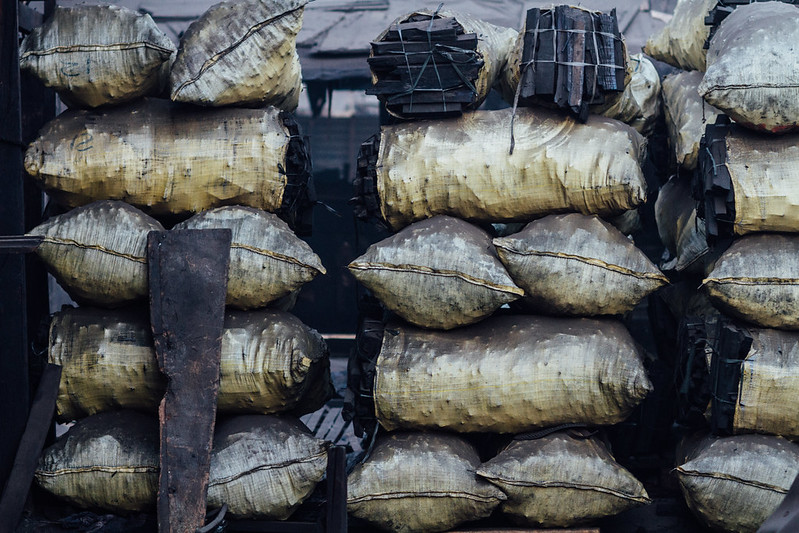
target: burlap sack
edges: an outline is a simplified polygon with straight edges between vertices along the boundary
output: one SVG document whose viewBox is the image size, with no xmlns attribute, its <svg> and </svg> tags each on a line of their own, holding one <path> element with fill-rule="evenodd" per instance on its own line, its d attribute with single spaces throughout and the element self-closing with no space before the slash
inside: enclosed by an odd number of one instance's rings
<svg viewBox="0 0 799 533">
<path fill-rule="evenodd" d="M 487 222 L 527 221 L 537 216 L 560 211 L 575 211 L 587 214 L 613 215 L 635 207 L 644 201 L 646 188 L 640 165 L 646 140 L 631 128 L 618 121 L 592 116 L 583 124 L 556 112 L 540 108 L 519 108 L 513 125 L 515 148 L 512 155 L 508 154 L 511 141 L 511 110 L 477 111 L 452 120 L 424 121 L 382 127 L 377 166 L 377 195 L 382 216 L 395 231 L 412 222 L 440 214 Z"/>
<path fill-rule="evenodd" d="M 661 266 L 665 270 L 688 271 L 705 273 L 703 258 L 709 253 L 704 220 L 696 217 L 696 203 L 692 196 L 690 176 L 674 176 L 660 189 L 655 205 L 655 219 L 661 241 L 674 258 Z"/>
<path fill-rule="evenodd" d="M 795 415 L 799 410 L 799 400 L 796 393 L 799 388 L 799 334 L 771 329 L 749 328 L 749 332 L 753 338 L 752 347 L 741 365 L 741 375 L 734 415 L 733 427 L 736 432 L 744 433 L 751 432 L 775 434 L 794 439 L 799 439 L 799 421 Z"/>
<path fill-rule="evenodd" d="M 494 458 L 482 464 L 476 473 L 501 489 L 509 498 L 499 506 L 501 513 L 517 524 L 532 527 L 566 527 L 617 514 L 626 510 L 651 502 L 642 484 L 628 471 L 616 462 L 603 443 L 595 437 L 573 437 L 565 430 L 534 440 L 514 440 Z"/>
<path fill-rule="evenodd" d="M 227 228 L 233 230 L 227 286 L 227 305 L 242 309 L 262 307 L 296 290 L 319 274 L 326 272 L 320 260 L 307 243 L 296 236 L 286 223 L 273 214 L 256 209 L 238 206 L 230 206 L 203 212 L 176 226 L 175 229 L 196 229 Z"/>
<path fill-rule="evenodd" d="M 154 414 L 165 391 L 166 381 L 160 372 L 154 350 L 149 320 L 144 310 L 105 311 L 87 308 L 65 309 L 52 318 L 49 335 L 49 362 L 63 366 L 55 417 L 61 421 L 68 421 L 104 411 L 122 408 L 144 410 Z M 229 312 L 226 316 L 222 339 L 218 409 L 220 413 L 272 413 L 293 412 L 298 415 L 317 410 L 331 394 L 327 348 L 319 335 L 286 312 L 263 310 L 252 312 Z"/>
<path fill-rule="evenodd" d="M 799 133 L 774 136 L 754 132 L 732 125 L 724 139 L 724 161 L 708 158 L 705 164 L 712 169 L 714 165 L 720 165 L 713 174 L 714 181 L 724 183 L 723 172 L 729 173 L 734 199 L 734 223 L 731 230 L 737 235 L 755 232 L 797 232 L 799 228 L 799 184 Z"/>
<path fill-rule="evenodd" d="M 638 348 L 623 325 L 611 320 L 569 319 L 518 315 L 494 317 L 474 326 L 447 332 L 429 331 L 393 324 L 387 325 L 377 363 L 374 385 L 375 413 L 380 424 L 387 429 L 444 429 L 461 432 L 519 433 L 536 428 L 568 423 L 611 424 L 623 421 L 652 388 L 642 364 Z"/>
<path fill-rule="evenodd" d="M 464 34 L 477 34 L 477 57 L 484 62 L 475 80 L 470 80 L 476 92 L 473 102 L 464 108 L 471 110 L 476 109 L 484 102 L 492 88 L 504 71 L 511 49 L 515 43 L 518 32 L 514 29 L 502 27 L 480 20 L 464 13 L 456 13 L 443 10 L 437 12 L 442 17 L 452 17 L 462 26 Z M 399 17 L 374 39 L 375 42 L 383 41 L 391 27 L 399 23 L 404 22 L 416 15 L 432 15 L 433 11 L 427 9 L 406 14 Z M 403 114 L 398 112 L 392 106 L 386 110 L 393 115 L 402 118 Z M 372 83 L 377 83 L 378 77 L 372 72 Z M 386 104 L 386 97 L 378 96 L 382 103 Z M 370 57 L 375 56 L 371 52 Z M 444 50 L 448 52 L 455 50 Z"/>
<path fill-rule="evenodd" d="M 47 124 L 25 154 L 25 168 L 34 180 L 62 205 L 73 207 L 102 199 L 122 200 L 147 210 L 153 214 L 192 213 L 222 205 L 243 204 L 275 213 L 283 206 L 288 185 L 292 178 L 286 174 L 290 135 L 277 108 L 241 109 L 232 108 L 205 110 L 171 104 L 167 101 L 147 99 L 129 106 L 93 111 L 67 111 Z"/>
<path fill-rule="evenodd" d="M 774 234 L 754 234 L 745 236 L 735 241 L 716 262 L 715 267 L 702 284 L 706 289 L 712 302 L 723 311 L 741 319 L 763 327 L 799 330 L 799 317 L 795 302 L 799 300 L 799 262 L 795 261 L 799 254 L 799 236 Z"/>
<path fill-rule="evenodd" d="M 628 56 L 629 81 L 625 84 L 625 89 L 618 98 L 603 105 L 592 106 L 591 112 L 621 121 L 631 126 L 642 135 L 648 136 L 654 130 L 655 124 L 661 112 L 661 83 L 659 74 L 650 60 L 641 53 Z"/>
<path fill-rule="evenodd" d="M 285 520 L 310 495 L 326 472 L 328 442 L 315 438 L 298 419 L 268 415 L 245 415 L 221 421 L 216 426 L 211 457 L 207 502 L 209 508 L 218 508 L 226 503 L 231 514 L 238 517 Z"/>
<path fill-rule="evenodd" d="M 110 5 L 77 5 L 73 7 L 57 7 L 53 16 L 26 36 L 20 46 L 20 69 L 36 76 L 47 86 L 57 90 L 62 100 L 69 105 L 88 107 L 120 103 L 160 92 L 168 73 L 170 59 L 176 51 L 174 44 L 155 24 L 149 14 L 137 13 L 126 8 Z"/>
<path fill-rule="evenodd" d="M 710 31 L 703 21 L 712 8 L 716 6 L 717 0 L 678 0 L 673 13 L 673 17 L 660 32 L 650 37 L 644 48 L 644 52 L 655 59 L 685 70 L 695 70 L 704 71 L 706 67 L 706 58 L 707 52 L 704 47 Z"/>
<path fill-rule="evenodd" d="M 753 533 L 773 513 L 784 498 L 799 471 L 799 446 L 779 437 L 759 435 L 746 435 L 722 438 L 705 439 L 683 464 L 675 469 L 688 506 L 703 522 L 714 529 L 738 533 Z"/>
<path fill-rule="evenodd" d="M 233 0 L 216 4 L 190 25 L 181 39 L 179 50 L 169 76 L 171 100 L 209 106 L 222 106 L 234 104 L 247 104 L 270 105 L 291 112 L 297 107 L 302 86 L 300 61 L 296 49 L 296 37 L 302 26 L 304 8 L 308 0 Z"/>
<path fill-rule="evenodd" d="M 679 167 L 692 171 L 696 167 L 700 141 L 705 132 L 705 125 L 709 123 L 714 124 L 717 116 L 722 112 L 704 101 L 697 90 L 703 75 L 700 71 L 674 73 L 666 76 L 662 82 L 662 91 L 664 110 L 670 145 Z"/>
<path fill-rule="evenodd" d="M 651 292 L 668 283 L 668 279 L 655 266 L 630 240 L 608 223 L 597 217 L 573 213 L 565 215 L 550 215 L 530 223 L 521 231 L 513 235 L 492 240 L 499 256 L 514 281 L 525 290 L 521 302 L 527 309 L 544 314 L 588 316 L 625 314 Z"/>
<path fill-rule="evenodd" d="M 799 126 L 799 58 L 795 52 L 795 46 L 799 38 L 799 7 L 781 2 L 756 2 L 751 4 L 739 6 L 721 23 L 711 42 L 707 55 L 707 71 L 699 86 L 699 94 L 712 105 L 723 111 L 741 125 L 761 131 L 781 133 L 795 129 Z"/>
<path fill-rule="evenodd" d="M 35 481 L 40 487 L 80 508 L 100 509 L 118 513 L 150 510 L 155 506 L 159 475 L 159 433 L 158 418 L 131 411 L 118 411 L 99 414 L 79 421 L 43 453 L 35 474 Z"/>
<path fill-rule="evenodd" d="M 147 236 L 150 231 L 165 231 L 160 223 L 137 209 L 118 201 L 99 201 L 52 218 L 31 230 L 28 234 L 42 236 L 44 240 L 36 251 L 58 282 L 76 301 L 103 306 L 116 306 L 145 297 L 148 293 L 147 250 Z"/>
<path fill-rule="evenodd" d="M 427 328 L 448 329 L 476 322 L 491 314 L 504 304 L 519 298 L 524 292 L 515 284 L 497 257 L 489 236 L 485 231 L 462 220 L 446 216 L 438 216 L 411 225 L 393 236 L 370 246 L 364 254 L 348 264 L 349 271 L 374 294 L 386 307 L 411 323 Z"/>
<path fill-rule="evenodd" d="M 454 435 L 430 433 L 396 433 L 379 439 L 367 461 L 355 467 L 348 477 L 347 498 L 348 512 L 382 530 L 400 533 L 446 531 L 463 522 L 487 517 L 505 497 L 500 490 L 475 476 L 474 471 L 481 464 L 477 452 L 469 443 Z"/>
</svg>

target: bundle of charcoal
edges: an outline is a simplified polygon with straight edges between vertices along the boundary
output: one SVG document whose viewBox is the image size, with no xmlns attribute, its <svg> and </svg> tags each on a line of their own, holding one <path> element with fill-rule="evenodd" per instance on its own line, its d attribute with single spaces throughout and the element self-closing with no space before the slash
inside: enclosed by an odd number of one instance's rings
<svg viewBox="0 0 799 533">
<path fill-rule="evenodd" d="M 392 115 L 403 118 L 458 116 L 467 109 L 475 109 L 483 102 L 505 63 L 508 51 L 516 36 L 515 30 L 498 27 L 466 16 L 447 13 L 422 11 L 409 14 L 399 18 L 371 44 L 372 52 L 368 60 L 373 77 L 373 87 L 367 90 L 367 94 L 377 95 Z"/>
<path fill-rule="evenodd" d="M 799 5 L 799 0 L 718 0 L 716 6 L 712 8 L 705 18 L 705 24 L 710 27 L 709 34 L 704 47 L 705 49 L 709 48 L 710 42 L 722 21 L 728 17 L 738 6 L 747 5 L 757 2 L 776 1 L 795 5 Z"/>
<path fill-rule="evenodd" d="M 622 92 L 625 87 L 627 54 L 618 26 L 615 9 L 609 14 L 589 11 L 581 8 L 562 5 L 547 9 L 531 8 L 527 13 L 524 32 L 518 84 L 516 91 L 520 105 L 531 105 L 541 103 L 554 103 L 557 107 L 571 110 L 584 122 L 588 115 L 589 105 L 605 103 L 606 96 Z"/>
<path fill-rule="evenodd" d="M 698 201 L 698 216 L 705 219 L 709 243 L 753 232 L 799 232 L 799 202 L 796 198 L 797 161 L 799 157 L 799 136 L 795 134 L 776 136 L 751 131 L 732 123 L 728 117 L 721 115 L 714 124 L 708 124 L 700 146 L 697 172 L 694 178 L 694 194 Z"/>
</svg>

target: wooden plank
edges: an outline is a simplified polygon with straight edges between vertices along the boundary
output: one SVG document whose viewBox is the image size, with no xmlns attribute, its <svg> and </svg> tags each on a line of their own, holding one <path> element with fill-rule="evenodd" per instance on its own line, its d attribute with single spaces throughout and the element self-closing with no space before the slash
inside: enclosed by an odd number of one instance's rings
<svg viewBox="0 0 799 533">
<path fill-rule="evenodd" d="M 0 259 L 0 317 L 0 398 L 0 419 L 3 425 L 0 441 L 0 485 L 7 479 L 15 459 L 17 449 L 28 419 L 29 395 L 25 260 L 23 256 L 3 255 Z M 0 0 L 0 111 L 0 188 L 3 192 L 3 199 L 0 203 L 0 235 L 20 235 L 24 233 L 24 212 L 21 128 L 21 104 L 18 47 L 18 0 Z"/>
<path fill-rule="evenodd" d="M 23 509 L 47 435 L 53 425 L 53 420 L 61 373 L 61 367 L 57 365 L 47 364 L 43 372 L 32 405 L 24 433 L 20 441 L 13 466 L 0 502 L 0 531 L 14 531 L 22 515 Z"/>
<path fill-rule="evenodd" d="M 416 53 L 410 52 L 406 54 L 399 53 L 379 55 L 367 58 L 367 61 L 373 71 L 392 70 L 397 67 L 401 67 L 407 65 L 419 65 L 432 61 L 431 54 L 438 63 L 453 61 L 459 64 L 464 64 L 471 61 L 477 61 L 479 60 L 476 54 L 468 51 L 460 52 L 454 52 L 446 51 L 446 56 L 437 51 L 426 51 Z"/>
<path fill-rule="evenodd" d="M 342 446 L 332 446 L 328 453 L 327 480 L 326 527 L 326 533 L 346 533 L 348 529 L 347 506 L 347 483 L 346 460 L 346 449 Z"/>
<path fill-rule="evenodd" d="M 442 39 L 453 38 L 463 33 L 463 29 L 459 23 L 452 17 L 446 17 L 437 19 L 414 22 L 408 22 L 392 25 L 387 32 L 385 38 L 386 41 L 429 41 L 427 40 L 437 41 Z"/>
<path fill-rule="evenodd" d="M 416 103 L 429 103 L 433 104 L 445 102 L 448 103 L 456 103 L 469 104 L 473 102 L 475 98 L 475 94 L 469 89 L 462 86 L 442 91 L 415 91 L 412 95 L 394 96 L 389 96 L 386 100 L 386 105 L 392 105 Z"/>
<path fill-rule="evenodd" d="M 421 104 L 402 104 L 402 113 L 409 116 L 414 115 L 420 116 L 424 115 L 449 116 L 459 116 L 462 112 L 462 106 L 456 103 L 450 104 L 438 104 L 425 103 Z"/>
<path fill-rule="evenodd" d="M 161 443 L 160 447 L 161 467 L 157 505 L 159 532 L 192 532 L 204 525 L 210 459 L 216 411 L 225 299 L 231 239 L 231 231 L 226 229 L 151 232 L 148 236 L 148 251 L 151 325 L 159 366 L 168 379 L 166 394 L 159 407 Z"/>
<path fill-rule="evenodd" d="M 419 88 L 450 88 L 459 86 L 463 83 L 461 75 L 474 84 L 478 74 L 483 65 L 482 61 L 478 63 L 457 66 L 458 73 L 453 65 L 447 63 L 435 65 L 431 62 L 425 66 L 412 66 L 409 68 L 401 68 L 397 70 L 401 80 Z"/>
<path fill-rule="evenodd" d="M 370 43 L 374 55 L 381 55 L 393 53 L 401 53 L 405 52 L 412 53 L 426 52 L 430 50 L 430 43 L 426 40 L 422 41 L 410 42 L 383 41 Z M 461 34 L 454 37 L 443 38 L 439 38 L 433 43 L 433 47 L 455 47 L 466 50 L 476 50 L 477 44 L 477 34 L 469 33 L 471 34 Z"/>
</svg>

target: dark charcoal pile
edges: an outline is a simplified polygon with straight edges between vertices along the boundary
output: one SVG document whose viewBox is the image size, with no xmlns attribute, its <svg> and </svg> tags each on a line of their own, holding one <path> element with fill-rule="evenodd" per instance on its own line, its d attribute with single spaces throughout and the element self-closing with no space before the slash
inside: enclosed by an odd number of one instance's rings
<svg viewBox="0 0 799 533">
<path fill-rule="evenodd" d="M 606 93 L 623 91 L 626 71 L 626 56 L 614 9 L 610 14 L 591 12 L 581 9 L 563 5 L 548 9 L 531 8 L 527 13 L 521 67 L 522 71 L 518 91 L 520 105 L 526 105 L 544 101 L 553 101 L 558 107 L 569 109 L 578 115 L 583 121 L 587 118 L 589 105 L 603 103 Z"/>
<path fill-rule="evenodd" d="M 465 108 L 476 101 L 478 94 L 475 86 L 478 74 L 484 63 L 477 51 L 477 33 L 464 33 L 464 28 L 455 18 L 417 14 L 410 17 L 407 21 L 392 25 L 381 41 L 371 43 L 372 55 L 367 61 L 377 81 L 366 93 L 378 96 L 385 104 L 389 111 L 407 118 L 460 115 Z"/>
</svg>

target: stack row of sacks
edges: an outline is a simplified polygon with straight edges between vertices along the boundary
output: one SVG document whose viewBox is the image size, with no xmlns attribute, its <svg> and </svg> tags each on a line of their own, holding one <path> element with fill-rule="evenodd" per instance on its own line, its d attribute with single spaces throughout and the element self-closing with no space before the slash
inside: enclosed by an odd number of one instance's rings
<svg viewBox="0 0 799 533">
<path fill-rule="evenodd" d="M 239 105 L 271 105 L 290 112 L 297 108 L 301 87 L 301 71 L 294 41 L 302 25 L 305 0 L 238 0 L 216 4 L 194 22 L 181 38 L 179 50 L 157 26 L 149 15 L 110 5 L 92 6 L 58 7 L 53 16 L 24 39 L 20 48 L 20 68 L 37 76 L 48 86 L 56 89 L 64 102 L 71 106 L 95 108 L 99 106 L 124 103 L 146 96 L 157 96 L 166 90 L 173 101 L 210 106 Z"/>
<path fill-rule="evenodd" d="M 725 531 L 753 532 L 774 512 L 783 500 L 799 471 L 799 447 L 794 442 L 799 436 L 799 426 L 795 417 L 799 379 L 799 334 L 792 332 L 744 326 L 721 316 L 705 319 L 707 331 L 700 334 L 691 350 L 695 356 L 688 366 L 687 373 L 703 375 L 704 384 L 687 386 L 688 381 L 683 383 L 683 389 L 694 387 L 695 399 L 690 399 L 705 416 L 715 437 L 706 437 L 699 443 L 688 444 L 694 451 L 679 452 L 676 472 L 688 504 L 708 526 Z"/>
<path fill-rule="evenodd" d="M 474 111 L 454 118 L 390 124 L 362 146 L 356 183 L 358 214 L 380 218 L 396 234 L 371 246 L 348 266 L 352 274 L 396 317 L 371 334 L 368 368 L 350 370 L 366 377 L 370 408 L 381 428 L 368 456 L 348 477 L 348 509 L 352 515 L 380 529 L 392 531 L 442 531 L 489 515 L 495 511 L 519 525 L 557 527 L 585 523 L 649 502 L 644 486 L 614 460 L 603 442 L 586 434 L 546 430 L 532 437 L 529 432 L 561 425 L 603 426 L 624 421 L 652 388 L 639 349 L 624 326 L 610 316 L 627 314 L 643 297 L 667 283 L 667 279 L 622 232 L 598 217 L 620 217 L 645 201 L 646 187 L 641 168 L 647 140 L 635 129 L 617 120 L 590 114 L 584 122 L 563 112 L 539 107 L 522 107 L 516 110 Z M 624 108 L 623 102 L 652 102 L 627 79 L 630 94 L 620 94 L 606 107 Z M 471 440 L 476 433 L 505 442 L 481 457 Z M 520 35 L 514 53 L 517 85 L 524 39 Z M 494 239 L 501 224 L 522 230 Z M 629 119 L 644 129 L 648 121 L 632 112 Z M 660 82 L 644 84 L 657 101 Z M 637 70 L 648 71 L 649 62 L 639 61 Z"/>
<path fill-rule="evenodd" d="M 648 53 L 682 68 L 699 70 L 668 76 L 663 83 L 664 99 L 674 157 L 683 175 L 676 177 L 660 190 L 658 224 L 665 244 L 671 245 L 675 269 L 700 276 L 703 291 L 715 308 L 746 323 L 735 324 L 722 317 L 723 326 L 707 332 L 705 355 L 695 359 L 706 385 L 697 407 L 705 411 L 712 430 L 720 436 L 703 439 L 678 456 L 677 475 L 689 507 L 710 527 L 726 531 L 753 532 L 777 509 L 799 471 L 799 447 L 791 441 L 799 437 L 795 418 L 799 371 L 797 358 L 799 318 L 795 303 L 798 272 L 795 259 L 799 249 L 799 222 L 796 212 L 795 186 L 799 136 L 789 132 L 799 125 L 797 102 L 797 60 L 793 52 L 799 20 L 799 7 L 779 2 L 758 2 L 737 6 L 711 31 L 703 21 L 717 5 L 716 0 L 680 0 L 670 25 L 648 43 Z M 693 190 L 698 202 L 692 211 L 687 171 L 695 171 Z M 727 251 L 713 251 L 712 244 L 733 240 Z M 706 54 L 701 45 L 708 39 Z M 708 16 L 708 24 L 718 17 Z M 711 244 L 710 254 L 704 236 Z"/>
<path fill-rule="evenodd" d="M 305 1 L 238 0 L 213 6 L 187 29 L 178 51 L 148 16 L 110 5 L 58 8 L 52 18 L 22 41 L 20 67 L 38 76 L 45 84 L 56 88 L 65 102 L 76 105 L 46 125 L 25 153 L 25 168 L 36 184 L 64 207 L 72 208 L 103 199 L 123 200 L 156 216 L 186 216 L 222 205 L 245 205 L 276 213 L 293 225 L 311 201 L 308 145 L 291 113 L 297 106 L 302 81 L 294 40 L 301 26 Z M 170 85 L 173 102 L 156 98 L 164 85 Z"/>
<path fill-rule="evenodd" d="M 308 245 L 296 236 L 292 228 L 308 229 L 307 218 L 312 195 L 309 149 L 292 114 L 301 92 L 301 71 L 294 41 L 302 23 L 305 0 L 238 0 L 213 6 L 187 29 L 177 51 L 149 17 L 113 6 L 82 6 L 57 10 L 53 18 L 26 38 L 21 49 L 21 67 L 37 75 L 73 107 L 46 125 L 25 153 L 25 168 L 36 183 L 69 212 L 49 219 L 29 233 L 44 238 L 37 251 L 57 280 L 78 303 L 102 308 L 81 307 L 56 314 L 51 322 L 49 360 L 64 367 L 56 411 L 60 421 L 80 421 L 43 459 L 38 478 L 45 488 L 82 506 L 124 511 L 140 510 L 155 503 L 158 457 L 156 417 L 141 431 L 114 411 L 133 409 L 154 417 L 167 383 L 158 370 L 146 307 L 139 305 L 148 295 L 147 238 L 151 231 L 227 228 L 232 232 L 226 302 L 228 307 L 223 331 L 218 412 L 221 418 L 248 413 L 256 416 L 219 421 L 209 491 L 209 507 L 227 502 L 234 515 L 285 519 L 323 477 L 327 446 L 306 434 L 295 417 L 318 409 L 332 394 L 327 346 L 319 335 L 286 311 L 301 286 L 326 270 Z M 137 490 L 123 473 L 149 475 Z M 146 458 L 125 456 L 142 441 Z"/>
<path fill-rule="evenodd" d="M 286 519 L 311 493 L 324 476 L 327 465 L 328 442 L 315 438 L 302 423 L 293 418 L 273 415 L 242 415 L 221 419 L 216 426 L 211 453 L 207 503 L 210 510 L 226 504 L 232 516 L 270 519 Z M 154 511 L 157 499 L 159 472 L 159 426 L 157 417 L 133 411 L 124 410 L 96 414 L 79 421 L 44 451 L 35 473 L 35 480 L 38 486 L 80 508 L 123 514 Z"/>
</svg>

